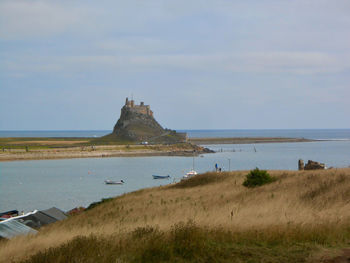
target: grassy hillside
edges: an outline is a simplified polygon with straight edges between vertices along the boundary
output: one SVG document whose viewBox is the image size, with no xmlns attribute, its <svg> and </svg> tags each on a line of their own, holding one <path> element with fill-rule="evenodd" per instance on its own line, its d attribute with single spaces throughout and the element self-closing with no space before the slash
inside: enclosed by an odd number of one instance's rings
<svg viewBox="0 0 350 263">
<path fill-rule="evenodd" d="M 79 215 L 73 216 L 66 220 L 41 229 L 37 236 L 19 237 L 7 242 L 0 243 L 0 262 L 16 261 L 35 262 L 320 262 L 339 253 L 340 249 L 350 246 L 350 169 L 333 169 L 322 171 L 270 171 L 271 175 L 277 178 L 275 182 L 259 187 L 249 189 L 242 186 L 247 171 L 224 173 L 207 173 L 177 184 L 138 191 L 115 198 Z"/>
</svg>

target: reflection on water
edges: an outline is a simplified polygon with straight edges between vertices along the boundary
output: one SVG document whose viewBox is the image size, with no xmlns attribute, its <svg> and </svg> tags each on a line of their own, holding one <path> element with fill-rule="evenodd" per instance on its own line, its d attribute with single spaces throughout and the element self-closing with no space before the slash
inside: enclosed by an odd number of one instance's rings
<svg viewBox="0 0 350 263">
<path fill-rule="evenodd" d="M 105 198 L 119 195 L 142 188 L 157 186 L 170 183 L 174 180 L 179 181 L 183 175 L 192 168 L 192 157 L 133 157 L 131 158 L 100 158 L 57 160 L 26 161 L 6 162 L 0 163 L 0 211 L 15 209 L 27 211 L 35 209 L 44 209 L 55 206 L 63 210 L 68 210 L 77 206 L 86 206 L 92 202 Z M 212 154 L 208 154 L 195 158 L 195 168 L 199 173 L 215 169 L 215 163 L 225 171 L 230 166 L 231 170 L 246 170 L 258 167 L 262 169 L 282 169 L 297 170 L 297 160 L 301 158 L 305 161 L 310 159 L 325 163 L 329 167 L 346 167 L 350 165 L 350 141 L 324 141 L 326 142 L 253 144 L 231 145 L 212 145 L 206 146 L 219 152 Z M 122 185 L 104 185 L 104 179 L 119 180 L 123 179 L 126 183 Z M 158 180 L 152 179 L 152 174 L 165 175 L 170 174 L 172 179 Z"/>
</svg>

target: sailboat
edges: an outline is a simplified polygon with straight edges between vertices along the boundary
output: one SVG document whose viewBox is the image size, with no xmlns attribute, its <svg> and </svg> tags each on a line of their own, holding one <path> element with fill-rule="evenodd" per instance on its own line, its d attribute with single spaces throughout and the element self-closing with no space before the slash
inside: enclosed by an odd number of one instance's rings
<svg viewBox="0 0 350 263">
<path fill-rule="evenodd" d="M 188 179 L 188 178 L 198 174 L 195 170 L 194 167 L 194 157 L 195 157 L 193 154 L 193 162 L 192 169 L 183 176 L 183 179 Z"/>
</svg>

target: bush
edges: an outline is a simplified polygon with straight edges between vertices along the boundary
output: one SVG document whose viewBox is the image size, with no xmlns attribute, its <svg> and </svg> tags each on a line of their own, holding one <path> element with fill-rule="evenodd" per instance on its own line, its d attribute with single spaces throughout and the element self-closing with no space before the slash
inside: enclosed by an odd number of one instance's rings
<svg viewBox="0 0 350 263">
<path fill-rule="evenodd" d="M 258 168 L 254 168 L 256 169 L 250 171 L 249 174 L 246 175 L 246 179 L 243 183 L 244 186 L 249 187 L 254 187 L 263 185 L 275 181 L 275 178 L 271 177 L 267 172 L 266 170 L 259 170 Z"/>
</svg>

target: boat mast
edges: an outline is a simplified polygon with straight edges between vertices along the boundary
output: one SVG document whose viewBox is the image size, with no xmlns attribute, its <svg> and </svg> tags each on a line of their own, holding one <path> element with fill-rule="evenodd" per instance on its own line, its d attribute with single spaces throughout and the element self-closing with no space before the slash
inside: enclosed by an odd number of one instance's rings
<svg viewBox="0 0 350 263">
<path fill-rule="evenodd" d="M 192 169 L 194 172 L 194 164 L 195 152 L 193 155 L 193 169 Z"/>
</svg>

